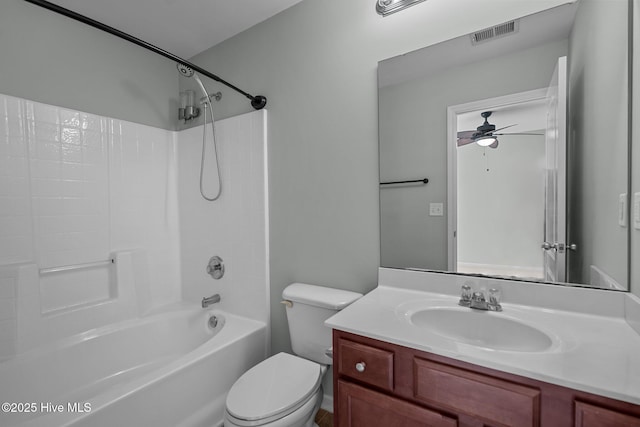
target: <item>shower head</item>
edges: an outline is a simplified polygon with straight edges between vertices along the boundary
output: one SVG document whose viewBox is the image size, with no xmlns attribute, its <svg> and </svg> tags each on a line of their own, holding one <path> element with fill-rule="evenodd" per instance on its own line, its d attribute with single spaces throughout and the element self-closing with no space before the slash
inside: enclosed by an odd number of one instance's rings
<svg viewBox="0 0 640 427">
<path fill-rule="evenodd" d="M 178 70 L 183 76 L 187 77 L 191 77 L 194 75 L 194 71 L 192 68 L 185 65 L 181 63 L 177 63 L 176 66 Z"/>
</svg>

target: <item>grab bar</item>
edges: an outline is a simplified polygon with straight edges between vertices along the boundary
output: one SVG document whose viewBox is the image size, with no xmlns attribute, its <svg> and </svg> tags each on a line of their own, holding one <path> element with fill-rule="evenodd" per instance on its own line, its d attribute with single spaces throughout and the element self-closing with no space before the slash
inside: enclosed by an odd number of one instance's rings
<svg viewBox="0 0 640 427">
<path fill-rule="evenodd" d="M 115 263 L 115 257 L 108 260 L 78 264 L 63 266 L 39 269 L 39 274 L 43 275 L 61 272 L 75 270 L 92 268 L 96 267 L 107 266 Z"/>
<path fill-rule="evenodd" d="M 409 180 L 401 181 L 385 182 L 381 182 L 380 185 L 389 185 L 396 184 L 415 183 L 421 183 L 426 184 L 430 181 L 429 180 L 428 178 L 421 178 L 423 179 Z"/>
</svg>

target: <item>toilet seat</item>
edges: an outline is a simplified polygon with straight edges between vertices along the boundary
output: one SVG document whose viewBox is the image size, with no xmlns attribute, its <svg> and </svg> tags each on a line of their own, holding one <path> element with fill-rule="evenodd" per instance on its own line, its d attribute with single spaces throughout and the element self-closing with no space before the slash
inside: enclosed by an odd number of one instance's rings
<svg viewBox="0 0 640 427">
<path fill-rule="evenodd" d="M 305 404 L 319 390 L 324 372 L 320 364 L 286 353 L 279 353 L 258 364 L 241 376 L 232 387 L 228 394 L 226 402 L 226 412 L 237 424 L 251 426 L 261 425 L 282 418 L 295 411 Z"/>
</svg>

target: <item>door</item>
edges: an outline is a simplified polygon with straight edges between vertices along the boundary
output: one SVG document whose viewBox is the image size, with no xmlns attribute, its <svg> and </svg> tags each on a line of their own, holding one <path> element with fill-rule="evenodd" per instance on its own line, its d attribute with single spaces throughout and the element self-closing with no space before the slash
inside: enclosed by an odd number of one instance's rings
<svg viewBox="0 0 640 427">
<path fill-rule="evenodd" d="M 566 281 L 566 144 L 567 84 L 567 57 L 560 57 L 547 90 L 547 126 L 545 134 L 545 144 L 546 164 L 545 171 L 544 238 L 542 245 L 543 253 L 544 281 L 561 282 Z"/>
</svg>

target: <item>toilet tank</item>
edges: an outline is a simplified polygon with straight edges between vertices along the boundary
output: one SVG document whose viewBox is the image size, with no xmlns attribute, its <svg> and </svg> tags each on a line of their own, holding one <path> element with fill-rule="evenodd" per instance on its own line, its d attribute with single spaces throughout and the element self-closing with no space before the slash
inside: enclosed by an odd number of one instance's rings
<svg viewBox="0 0 640 427">
<path fill-rule="evenodd" d="M 290 338 L 293 352 L 299 356 L 323 364 L 332 364 L 332 359 L 325 353 L 332 347 L 332 329 L 324 325 L 324 321 L 336 313 L 360 298 L 362 294 L 354 292 L 314 285 L 299 283 L 293 283 L 285 288 L 282 295 L 287 308 L 286 312 L 288 321 Z"/>
</svg>

